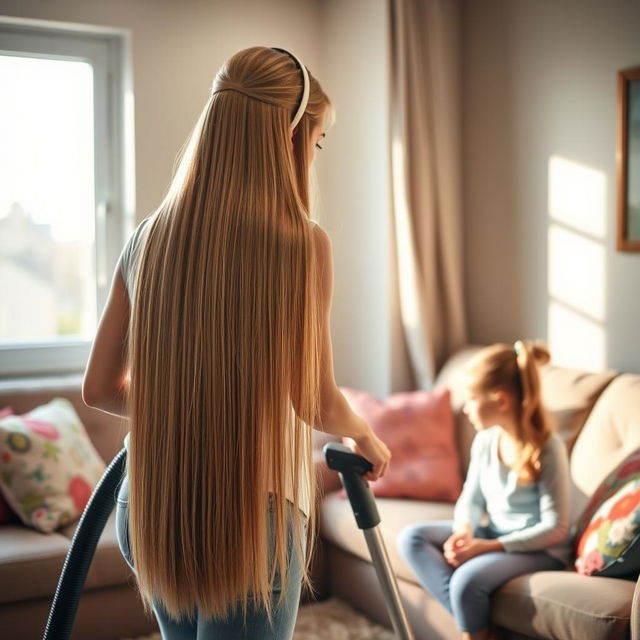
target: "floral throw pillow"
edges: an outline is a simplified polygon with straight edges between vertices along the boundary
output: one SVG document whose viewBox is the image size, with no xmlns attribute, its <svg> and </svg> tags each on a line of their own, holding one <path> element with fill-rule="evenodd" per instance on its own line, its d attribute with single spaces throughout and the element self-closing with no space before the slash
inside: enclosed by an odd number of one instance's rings
<svg viewBox="0 0 640 640">
<path fill-rule="evenodd" d="M 580 518 L 576 524 L 574 535 L 576 541 L 580 539 L 583 533 L 592 521 L 595 513 L 600 507 L 603 502 L 608 499 L 617 492 L 619 488 L 633 478 L 640 478 L 640 448 L 639 448 L 626 457 L 623 461 L 606 476 L 590 499 Z"/>
<path fill-rule="evenodd" d="M 614 495 L 604 502 L 596 512 L 591 522 L 582 535 L 578 544 L 578 553 L 575 565 L 577 571 L 582 574 L 615 577 L 636 577 L 640 568 L 640 545 L 638 541 L 640 537 L 640 479 L 633 479 L 626 483 Z"/>
<path fill-rule="evenodd" d="M 594 494 L 577 527 L 577 548 L 575 566 L 577 571 L 585 575 L 594 575 L 614 577 L 635 577 L 640 570 L 640 449 L 635 451 L 618 465 L 604 480 Z"/>
<path fill-rule="evenodd" d="M 57 398 L 23 415 L 6 415 L 0 419 L 0 491 L 11 508 L 25 525 L 47 533 L 78 519 L 106 468 L 105 464 L 93 445 L 71 403 L 63 398 Z"/>
</svg>

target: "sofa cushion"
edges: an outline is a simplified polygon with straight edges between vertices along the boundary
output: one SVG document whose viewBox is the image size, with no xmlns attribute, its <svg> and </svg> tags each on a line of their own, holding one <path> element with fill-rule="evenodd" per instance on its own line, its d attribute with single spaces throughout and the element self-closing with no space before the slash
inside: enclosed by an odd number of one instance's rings
<svg viewBox="0 0 640 640">
<path fill-rule="evenodd" d="M 628 635 L 631 604 L 636 582 L 612 578 L 582 576 L 572 571 L 556 571 L 524 575 L 508 582 L 495 593 L 492 600 L 493 621 L 497 624 L 528 637 L 541 639 L 554 638 L 569 640 L 598 640 L 623 638 Z M 398 577 L 418 585 L 417 580 L 398 552 L 396 542 L 399 533 L 405 526 L 418 522 L 453 519 L 453 505 L 394 499 L 376 499 L 381 519 L 380 529 L 394 572 Z M 370 555 L 362 531 L 358 530 L 348 501 L 342 500 L 335 492 L 325 497 L 321 506 L 321 534 L 323 538 L 342 550 L 370 562 Z"/>
<path fill-rule="evenodd" d="M 622 374 L 614 379 L 603 392 L 596 403 L 575 443 L 570 462 L 571 477 L 575 490 L 572 498 L 573 516 L 580 515 L 591 497 L 606 476 L 634 451 L 640 447 L 640 375 Z"/>
<path fill-rule="evenodd" d="M 354 412 L 364 418 L 378 437 L 385 442 L 391 452 L 392 462 L 387 472 L 382 478 L 369 483 L 373 494 L 378 497 L 405 498 L 451 502 L 456 500 L 461 490 L 460 466 L 454 432 L 454 424 L 449 391 L 445 386 L 428 391 L 395 393 L 383 400 L 363 391 L 342 387 L 341 390 Z M 347 444 L 354 443 L 350 438 L 346 438 Z"/>
<path fill-rule="evenodd" d="M 631 604 L 636 583 L 631 581 L 602 577 L 596 578 L 580 575 L 570 571 L 540 572 L 518 577 L 508 582 L 495 593 L 492 599 L 492 620 L 499 625 L 534 638 L 546 639 L 553 638 L 568 640 L 615 640 L 628 637 Z"/>
<path fill-rule="evenodd" d="M 386 498 L 378 498 L 376 503 L 381 519 L 379 529 L 385 543 L 392 566 L 396 574 L 407 580 L 417 583 L 415 576 L 408 567 L 397 550 L 397 539 L 400 532 L 405 526 L 419 522 L 443 520 L 453 520 L 453 504 Z M 349 501 L 341 498 L 336 491 L 325 497 L 321 505 L 321 534 L 323 538 L 338 547 L 364 560 L 371 561 L 371 557 L 362 531 L 358 529 Z"/>
<path fill-rule="evenodd" d="M 555 430 L 565 442 L 570 454 L 577 438 L 580 433 L 591 410 L 597 400 L 616 375 L 615 371 L 593 372 L 588 372 L 560 367 L 549 364 L 541 368 L 541 376 L 542 396 L 546 407 L 553 417 Z"/>
<path fill-rule="evenodd" d="M 0 488 L 10 506 L 19 516 L 23 523 L 46 533 L 52 532 L 60 526 L 79 518 L 95 486 L 105 470 L 105 464 L 98 454 L 70 402 L 64 398 L 55 398 L 48 403 L 35 408 L 23 415 L 9 415 L 0 419 Z"/>
<path fill-rule="evenodd" d="M 21 524 L 5 524 L 0 527 L 0 603 L 15 602 L 26 599 L 52 595 L 55 591 L 56 584 L 69 546 L 69 539 L 59 533 L 44 534 Z"/>
<path fill-rule="evenodd" d="M 0 525 L 0 604 L 15 602 L 42 597 L 52 597 L 55 592 L 58 580 L 64 564 L 65 558 L 78 521 L 53 533 L 45 534 L 21 525 Z M 117 544 L 114 509 L 99 540 L 94 557 L 88 572 L 85 585 L 86 589 L 118 585 L 133 581 L 132 573 L 122 556 Z"/>
</svg>

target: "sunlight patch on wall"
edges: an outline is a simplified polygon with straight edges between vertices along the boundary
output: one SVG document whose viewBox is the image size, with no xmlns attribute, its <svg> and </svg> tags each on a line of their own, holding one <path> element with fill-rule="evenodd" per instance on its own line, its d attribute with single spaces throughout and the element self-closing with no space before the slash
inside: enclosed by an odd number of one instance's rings
<svg viewBox="0 0 640 640">
<path fill-rule="evenodd" d="M 597 321 L 603 321 L 605 317 L 605 249 L 601 243 L 552 223 L 549 228 L 548 237 L 548 290 L 551 297 Z"/>
<path fill-rule="evenodd" d="M 549 325 L 549 336 L 548 341 L 552 356 L 553 364 L 589 371 L 600 371 L 606 367 L 606 335 L 602 326 L 559 303 L 551 301 L 549 305 L 548 321 Z"/>
<path fill-rule="evenodd" d="M 561 223 L 577 231 L 600 238 L 604 238 L 606 225 L 605 213 L 606 209 L 606 177 L 604 172 L 590 168 L 557 156 L 552 156 L 549 163 L 549 215 L 551 219 Z"/>
<path fill-rule="evenodd" d="M 606 232 L 606 196 L 607 180 L 603 172 L 554 155 L 549 161 L 549 211 L 547 283 L 548 289 L 548 341 L 554 364 L 580 369 L 599 371 L 606 367 L 606 254 L 603 240 Z"/>
</svg>

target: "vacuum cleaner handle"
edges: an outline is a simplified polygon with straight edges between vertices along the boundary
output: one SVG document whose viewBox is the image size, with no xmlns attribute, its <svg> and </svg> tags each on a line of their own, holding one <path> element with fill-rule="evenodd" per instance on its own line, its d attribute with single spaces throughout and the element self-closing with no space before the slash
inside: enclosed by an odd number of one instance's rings
<svg viewBox="0 0 640 640">
<path fill-rule="evenodd" d="M 362 476 L 373 469 L 372 463 L 365 458 L 355 453 L 348 447 L 339 443 L 332 442 L 326 444 L 323 449 L 328 468 L 338 472 L 352 507 L 358 528 L 362 530 L 370 529 L 378 525 L 381 520 L 372 494 L 366 481 Z"/>
<path fill-rule="evenodd" d="M 66 640 L 70 637 L 79 602 L 83 589 L 87 573 L 94 555 L 97 544 L 115 504 L 117 488 L 124 474 L 126 462 L 126 450 L 124 447 L 113 459 L 95 488 L 84 510 L 74 534 L 58 583 L 42 640 Z"/>
<path fill-rule="evenodd" d="M 368 484 L 362 476 L 373 468 L 372 463 L 342 444 L 336 443 L 327 443 L 323 449 L 328 468 L 338 471 L 352 508 L 358 526 L 363 532 L 386 603 L 389 614 L 396 636 L 400 640 L 415 640 L 413 635 L 401 599 L 396 579 L 392 569 L 383 538 L 377 526 L 381 521 L 373 495 Z"/>
</svg>

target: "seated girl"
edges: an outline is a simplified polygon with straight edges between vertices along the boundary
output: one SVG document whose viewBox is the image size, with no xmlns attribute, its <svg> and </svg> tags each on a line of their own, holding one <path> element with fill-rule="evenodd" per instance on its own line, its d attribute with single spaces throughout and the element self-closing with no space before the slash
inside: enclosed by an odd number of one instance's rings
<svg viewBox="0 0 640 640">
<path fill-rule="evenodd" d="M 486 347 L 471 360 L 465 369 L 465 402 L 463 410 L 478 431 L 472 445 L 469 468 L 462 492 L 455 506 L 453 521 L 418 523 L 403 529 L 398 540 L 400 551 L 421 584 L 452 613 L 464 640 L 483 640 L 489 637 L 491 593 L 513 577 L 537 571 L 562 569 L 569 562 L 571 551 L 569 532 L 569 475 L 566 448 L 561 439 L 552 432 L 542 404 L 538 366 L 549 361 L 549 352 L 542 344 L 517 341 L 514 347 L 502 344 Z"/>
</svg>

